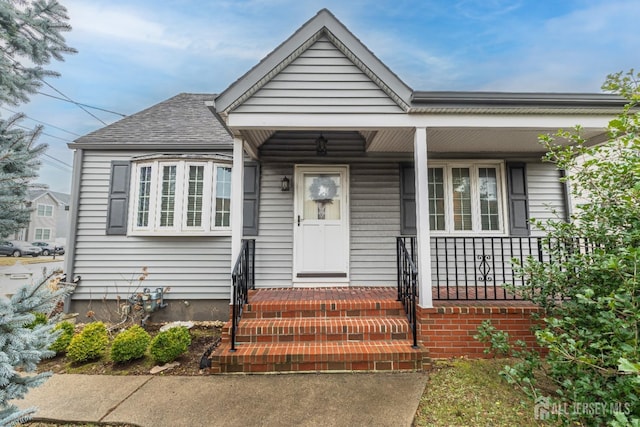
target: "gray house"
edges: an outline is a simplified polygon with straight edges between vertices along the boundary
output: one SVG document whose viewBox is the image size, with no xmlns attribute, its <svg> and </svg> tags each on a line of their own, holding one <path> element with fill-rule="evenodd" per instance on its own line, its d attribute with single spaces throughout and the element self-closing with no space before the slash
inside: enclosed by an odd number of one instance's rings
<svg viewBox="0 0 640 427">
<path fill-rule="evenodd" d="M 607 121 L 623 104 L 619 98 L 601 94 L 452 92 L 417 91 L 410 88 L 327 10 L 321 11 L 220 95 L 182 94 L 79 139 L 69 146 L 75 150 L 74 209 L 67 273 L 83 277 L 73 297 L 74 311 L 102 297 L 126 296 L 142 267 L 148 267 L 146 286 L 171 286 L 165 316 L 196 319 L 228 318 L 233 284 L 247 281 L 257 289 L 248 296 L 272 305 L 265 317 L 285 318 L 296 313 L 278 309 L 279 296 L 265 295 L 266 290 L 306 288 L 298 295 L 321 303 L 316 310 L 326 314 L 329 305 L 317 295 L 336 289 L 330 300 L 349 298 L 356 292 L 376 294 L 397 285 L 400 299 L 417 297 L 408 322 L 418 326 L 439 305 L 510 298 L 500 284 L 517 281 L 511 270 L 512 257 L 545 256 L 540 245 L 540 232 L 529 227 L 529 218 L 567 218 L 568 200 L 559 169 L 540 161 L 543 151 L 537 135 L 580 124 L 589 143 L 603 141 Z M 234 334 L 242 329 L 241 307 L 247 298 L 246 291 L 235 292 L 237 300 L 228 342 L 256 342 L 255 329 L 242 339 Z M 365 358 L 369 368 L 406 366 L 399 362 Z M 328 369 L 326 364 L 291 366 L 291 357 L 282 370 Z M 427 327 L 402 336 L 420 335 L 421 346 L 431 349 Z M 224 371 L 224 349 L 217 353 L 214 370 Z M 276 369 L 254 360 L 249 371 Z M 355 360 L 335 369 L 364 367 Z M 315 322 L 310 336 L 327 328 Z M 371 312 L 353 304 L 351 314 Z M 365 298 L 377 310 L 385 304 Z M 282 293 L 281 301 L 298 297 Z M 256 316 L 249 304 L 243 311 Z M 297 314 L 311 316 L 312 308 Z"/>
<path fill-rule="evenodd" d="M 28 226 L 16 233 L 13 239 L 31 242 L 36 241 L 42 241 L 62 245 L 66 244 L 69 227 L 70 194 L 56 192 L 44 189 L 34 189 L 28 191 L 27 200 L 31 205 L 32 211 Z"/>
</svg>

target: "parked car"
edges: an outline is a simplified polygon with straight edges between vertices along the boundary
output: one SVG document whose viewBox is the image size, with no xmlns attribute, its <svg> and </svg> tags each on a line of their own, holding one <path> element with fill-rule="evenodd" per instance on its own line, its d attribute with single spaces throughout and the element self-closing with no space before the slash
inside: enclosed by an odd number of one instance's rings
<svg viewBox="0 0 640 427">
<path fill-rule="evenodd" d="M 54 246 L 48 243 L 39 241 L 35 241 L 37 242 L 32 242 L 31 245 L 39 247 L 43 250 L 42 251 L 41 255 L 44 256 L 48 256 L 53 254 L 58 255 L 64 255 L 65 251 L 64 252 L 64 247 L 60 246 Z"/>
<path fill-rule="evenodd" d="M 0 255 L 12 256 L 17 257 L 29 255 L 36 257 L 42 253 L 42 249 L 36 246 L 34 246 L 26 242 L 18 241 L 0 241 Z"/>
</svg>

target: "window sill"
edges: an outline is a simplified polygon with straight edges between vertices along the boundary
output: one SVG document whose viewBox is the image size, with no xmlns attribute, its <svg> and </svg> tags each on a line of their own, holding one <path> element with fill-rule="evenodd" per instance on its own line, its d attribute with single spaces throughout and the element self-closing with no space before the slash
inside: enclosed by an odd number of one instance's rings
<svg viewBox="0 0 640 427">
<path fill-rule="evenodd" d="M 225 230 L 207 231 L 189 231 L 187 230 L 179 231 L 130 231 L 127 233 L 127 237 L 213 237 L 217 236 L 224 237 L 231 237 L 231 232 L 230 228 Z"/>
</svg>

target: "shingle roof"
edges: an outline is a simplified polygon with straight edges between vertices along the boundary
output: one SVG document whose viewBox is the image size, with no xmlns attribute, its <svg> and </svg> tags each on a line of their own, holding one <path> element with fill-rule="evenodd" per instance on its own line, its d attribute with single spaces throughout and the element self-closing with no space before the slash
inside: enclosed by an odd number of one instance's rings
<svg viewBox="0 0 640 427">
<path fill-rule="evenodd" d="M 38 198 L 47 193 L 60 202 L 66 205 L 69 205 L 70 199 L 70 195 L 64 193 L 56 192 L 45 189 L 39 189 L 37 190 L 28 190 L 27 195 L 28 199 L 32 201 Z"/>
<path fill-rule="evenodd" d="M 161 145 L 165 144 L 180 145 L 199 145 L 232 146 L 232 138 L 217 116 L 213 114 L 205 104 L 205 101 L 213 101 L 217 94 L 202 94 L 182 93 L 107 126 L 90 133 L 75 140 L 75 144 L 144 145 Z"/>
</svg>

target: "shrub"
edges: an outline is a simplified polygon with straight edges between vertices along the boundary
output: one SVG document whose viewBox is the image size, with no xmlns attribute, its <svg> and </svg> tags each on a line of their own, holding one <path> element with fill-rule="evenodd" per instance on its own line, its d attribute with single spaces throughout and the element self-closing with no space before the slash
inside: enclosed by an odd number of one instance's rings
<svg viewBox="0 0 640 427">
<path fill-rule="evenodd" d="M 111 359 L 117 363 L 121 363 L 136 359 L 142 358 L 144 355 L 150 343 L 151 339 L 150 335 L 139 325 L 135 325 L 117 334 L 113 342 L 111 349 Z"/>
<path fill-rule="evenodd" d="M 639 297 L 640 281 L 640 111 L 640 75 L 632 72 L 611 74 L 602 89 L 620 94 L 629 101 L 620 114 L 608 124 L 608 142 L 589 147 L 579 127 L 574 132 L 562 131 L 557 133 L 561 143 L 557 144 L 552 136 L 541 137 L 549 151 L 546 158 L 568 174 L 563 181 L 569 184 L 572 194 L 579 203 L 572 214 L 570 223 L 559 219 L 544 222 L 532 220 L 532 224 L 548 236 L 541 241 L 547 250 L 548 261 L 530 259 L 519 268 L 525 282 L 521 288 L 534 303 L 546 309 L 546 316 L 536 332 L 538 343 L 548 353 L 543 366 L 549 383 L 555 385 L 555 394 L 545 397 L 548 392 L 536 390 L 534 371 L 523 365 L 505 368 L 505 377 L 522 386 L 531 388 L 533 393 L 558 408 L 570 408 L 559 414 L 553 414 L 561 424 L 569 426 L 640 425 L 640 378 L 636 372 L 640 368 Z M 502 348 L 505 341 L 488 335 L 495 332 L 486 328 L 479 331 L 479 337 L 495 347 Z M 574 409 L 576 404 L 579 408 L 605 406 L 605 410 L 593 411 Z"/>
<path fill-rule="evenodd" d="M 67 350 L 67 356 L 74 362 L 84 362 L 94 360 L 100 358 L 105 352 L 109 341 L 107 331 L 105 325 L 101 322 L 97 322 L 86 325 L 82 332 L 73 336 Z"/>
<path fill-rule="evenodd" d="M 47 324 L 48 320 L 46 313 L 38 312 L 31 313 L 35 316 L 34 320 L 25 326 L 25 327 L 29 329 L 33 329 L 37 326 L 39 325 L 43 325 Z"/>
<path fill-rule="evenodd" d="M 73 337 L 75 330 L 74 325 L 68 321 L 64 321 L 57 324 L 54 328 L 53 332 L 60 331 L 59 335 L 55 341 L 51 345 L 49 349 L 57 353 L 65 353 Z"/>
<path fill-rule="evenodd" d="M 173 361 L 182 354 L 187 351 L 188 347 L 191 343 L 191 337 L 187 328 L 183 327 L 177 327 L 158 333 L 151 342 L 150 351 L 151 355 L 157 363 L 167 363 Z"/>
</svg>

